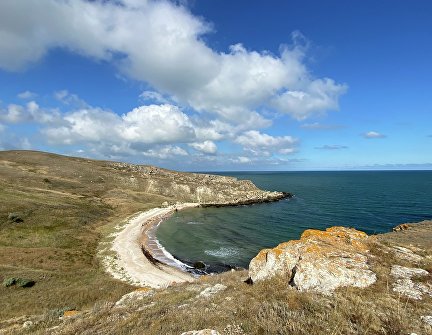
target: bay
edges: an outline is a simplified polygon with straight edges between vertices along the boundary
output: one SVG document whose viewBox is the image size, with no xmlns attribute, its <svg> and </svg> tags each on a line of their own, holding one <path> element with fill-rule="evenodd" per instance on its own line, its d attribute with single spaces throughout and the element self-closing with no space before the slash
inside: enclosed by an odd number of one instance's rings
<svg viewBox="0 0 432 335">
<path fill-rule="evenodd" d="M 185 263 L 204 262 L 214 272 L 225 270 L 230 266 L 247 268 L 250 261 L 261 249 L 273 247 L 282 242 L 298 238 L 306 228 L 323 229 L 333 226 L 353 227 L 371 234 L 387 232 L 400 223 L 415 222 L 432 218 L 432 171 L 339 171 L 337 172 L 244 172 L 218 173 L 252 181 L 260 188 L 273 191 L 284 191 L 294 193 L 294 198 L 278 202 L 236 207 L 190 209 L 178 212 L 159 226 L 156 234 L 157 238 L 167 251 Z"/>
</svg>

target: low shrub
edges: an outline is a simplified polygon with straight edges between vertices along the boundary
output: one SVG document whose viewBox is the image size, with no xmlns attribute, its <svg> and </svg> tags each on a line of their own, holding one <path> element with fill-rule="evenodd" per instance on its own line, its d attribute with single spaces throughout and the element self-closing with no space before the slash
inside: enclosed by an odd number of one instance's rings
<svg viewBox="0 0 432 335">
<path fill-rule="evenodd" d="M 33 280 L 22 278 L 15 278 L 11 277 L 13 278 L 7 278 L 3 281 L 3 285 L 6 287 L 10 287 L 16 285 L 16 286 L 26 288 L 31 287 L 35 285 L 35 281 Z"/>
<path fill-rule="evenodd" d="M 8 218 L 8 220 L 13 222 L 16 223 L 20 223 L 24 221 L 22 217 L 22 214 L 20 213 L 14 212 L 16 213 L 9 213 Z"/>
<path fill-rule="evenodd" d="M 17 278 L 16 285 L 20 287 L 26 288 L 31 287 L 35 285 L 35 281 L 29 279 L 21 278 Z"/>
<path fill-rule="evenodd" d="M 5 280 L 4 278 L 3 285 L 3 286 L 8 287 L 12 286 L 16 284 L 16 278 L 6 278 Z"/>
</svg>

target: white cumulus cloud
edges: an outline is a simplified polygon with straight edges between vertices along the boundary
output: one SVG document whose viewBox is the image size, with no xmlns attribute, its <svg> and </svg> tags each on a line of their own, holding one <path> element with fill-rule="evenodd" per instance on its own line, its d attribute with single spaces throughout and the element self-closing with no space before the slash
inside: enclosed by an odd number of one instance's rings
<svg viewBox="0 0 432 335">
<path fill-rule="evenodd" d="M 130 112 L 122 116 L 122 121 L 119 127 L 120 136 L 127 141 L 147 143 L 169 143 L 178 142 L 182 143 L 189 142 L 195 138 L 195 133 L 194 128 L 188 116 L 182 112 L 175 106 L 166 104 L 164 105 L 158 105 L 142 106 L 134 109 Z"/>
<path fill-rule="evenodd" d="M 385 135 L 375 131 L 370 131 L 363 134 L 364 139 L 365 138 L 370 139 L 385 138 L 387 136 Z"/>
<path fill-rule="evenodd" d="M 148 145 L 176 143 L 186 143 L 194 141 L 196 138 L 194 128 L 188 116 L 181 111 L 177 106 L 167 105 L 152 105 L 139 107 L 121 116 L 117 115 L 116 113 L 98 108 L 91 108 L 81 109 L 68 113 L 63 116 L 63 125 L 48 127 L 43 130 L 44 134 L 53 142 L 69 144 L 83 142 L 95 142 L 104 141 L 108 143 L 127 142 L 132 144 L 145 146 Z"/>
<path fill-rule="evenodd" d="M 197 142 L 188 144 L 190 145 L 190 146 L 199 151 L 208 154 L 214 154 L 217 152 L 217 148 L 216 144 L 213 141 L 207 140 L 203 142 Z"/>
<path fill-rule="evenodd" d="M 269 155 L 273 152 L 277 152 L 281 154 L 289 154 L 295 152 L 296 145 L 298 144 L 298 140 L 290 136 L 273 136 L 254 130 L 249 131 L 245 132 L 236 138 L 235 142 L 243 146 L 245 150 L 256 154 Z"/>
<path fill-rule="evenodd" d="M 8 70 L 20 70 L 39 60 L 52 49 L 60 47 L 91 58 L 113 62 L 126 76 L 145 82 L 157 90 L 162 96 L 167 95 L 179 103 L 186 104 L 199 111 L 213 114 L 224 121 L 234 124 L 250 123 L 259 118 L 265 123 L 265 118 L 256 111 L 265 105 L 300 120 L 315 114 L 338 109 L 338 99 L 346 90 L 346 86 L 327 78 L 314 78 L 303 62 L 306 49 L 301 33 L 294 32 L 292 46 L 282 46 L 279 56 L 265 51 L 249 50 L 240 43 L 233 45 L 226 52 L 214 50 L 205 43 L 204 36 L 212 32 L 212 26 L 202 18 L 195 17 L 186 7 L 173 2 L 148 0 L 144 1 L 132 0 L 104 1 L 29 0 L 25 1 L 3 0 L 0 4 L 0 68 Z"/>
</svg>

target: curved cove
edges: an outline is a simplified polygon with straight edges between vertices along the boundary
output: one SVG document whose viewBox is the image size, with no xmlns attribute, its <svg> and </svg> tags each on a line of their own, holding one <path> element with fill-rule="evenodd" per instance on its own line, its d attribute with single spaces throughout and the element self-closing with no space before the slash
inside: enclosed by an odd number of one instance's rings
<svg viewBox="0 0 432 335">
<path fill-rule="evenodd" d="M 197 261 L 205 262 L 214 271 L 221 271 L 231 266 L 247 268 L 250 260 L 263 248 L 273 247 L 279 243 L 298 238 L 304 230 L 309 228 L 322 229 L 332 226 L 347 226 L 362 230 L 370 234 L 386 232 L 400 223 L 419 221 L 432 218 L 432 171 L 354 171 L 350 172 L 272 172 L 250 173 L 223 173 L 241 179 L 250 179 L 260 188 L 270 190 L 287 191 L 296 194 L 293 199 L 273 203 L 234 207 L 188 209 L 177 213 L 160 225 L 157 231 L 157 238 L 167 251 L 182 261 L 191 264 Z"/>
</svg>

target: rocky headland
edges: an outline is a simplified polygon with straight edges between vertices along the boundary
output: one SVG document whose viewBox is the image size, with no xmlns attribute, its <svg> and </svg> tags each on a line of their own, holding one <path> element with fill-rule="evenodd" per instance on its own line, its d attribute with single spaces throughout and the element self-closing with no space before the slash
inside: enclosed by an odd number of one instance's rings
<svg viewBox="0 0 432 335">
<path fill-rule="evenodd" d="M 203 207 L 215 207 L 243 205 L 276 201 L 292 197 L 292 193 L 273 191 L 265 191 L 258 188 L 249 180 L 239 180 L 233 177 L 196 173 L 185 173 L 168 170 L 151 166 L 135 165 L 124 163 L 110 163 L 114 169 L 132 174 L 130 178 L 130 183 L 138 185 L 142 191 L 151 194 L 155 194 L 176 199 L 180 202 L 192 202 L 200 204 Z M 176 204 L 175 203 L 166 201 L 166 205 Z"/>
</svg>

